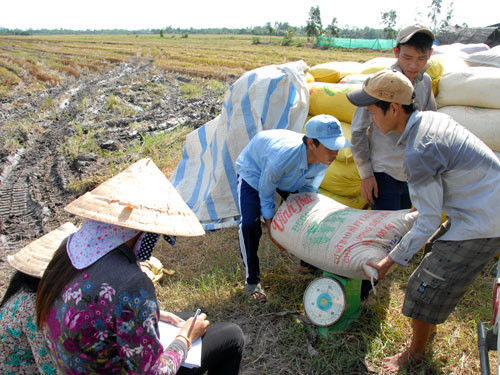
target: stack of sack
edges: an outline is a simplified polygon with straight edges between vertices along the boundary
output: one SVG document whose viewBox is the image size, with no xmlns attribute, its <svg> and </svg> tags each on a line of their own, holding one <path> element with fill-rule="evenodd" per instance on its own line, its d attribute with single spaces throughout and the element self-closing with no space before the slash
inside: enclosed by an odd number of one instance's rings
<svg viewBox="0 0 500 375">
<path fill-rule="evenodd" d="M 470 45 L 457 43 L 452 45 L 436 46 L 429 62 L 429 66 L 426 72 L 431 77 L 439 111 L 449 115 L 481 139 L 500 156 L 500 68 L 500 45 L 491 49 L 485 44 Z M 309 93 L 309 117 L 321 114 L 329 114 L 335 116 L 341 123 L 345 136 L 351 141 L 351 124 L 355 108 L 347 99 L 346 93 L 359 89 L 366 78 L 379 71 L 390 67 L 396 62 L 396 58 L 378 57 L 364 63 L 354 62 L 330 62 L 316 65 L 307 70 L 306 77 Z M 336 159 L 330 166 L 320 187 L 320 192 L 349 207 L 361 209 L 368 206 L 360 191 L 360 177 L 350 149 L 346 148 L 340 151 Z"/>
<path fill-rule="evenodd" d="M 448 46 L 440 46 L 435 57 L 452 64 L 442 64 L 445 68 L 439 80 L 438 91 L 436 97 L 438 111 L 447 114 L 478 137 L 500 157 L 500 49 L 500 45 L 490 49 L 486 44 L 463 44 L 458 43 Z M 447 47 L 446 54 L 440 53 Z"/>
<path fill-rule="evenodd" d="M 329 62 L 311 67 L 306 74 L 308 83 L 309 95 L 309 117 L 321 114 L 329 114 L 337 118 L 341 123 L 343 132 L 347 139 L 351 140 L 351 124 L 355 108 L 348 100 L 346 94 L 351 91 L 360 89 L 364 80 L 372 74 L 391 66 L 397 59 L 381 57 L 363 63 L 355 62 Z M 350 148 L 345 148 L 340 151 L 336 159 L 327 170 L 323 181 L 319 189 L 321 193 L 345 205 L 353 208 L 362 209 L 368 207 L 367 202 L 362 198 L 360 189 L 361 181 Z"/>
<path fill-rule="evenodd" d="M 500 45 L 499 45 L 489 49 L 473 53 L 467 56 L 465 59 L 469 66 L 488 66 L 493 67 L 500 68 Z"/>
<path fill-rule="evenodd" d="M 473 44 L 454 43 L 450 45 L 444 45 L 434 46 L 432 55 L 428 62 L 429 63 L 429 67 L 426 72 L 431 77 L 432 81 L 433 92 L 436 98 L 439 91 L 439 82 L 442 76 L 449 73 L 462 70 L 469 66 L 467 58 L 472 53 L 480 53 L 489 49 L 489 46 L 483 43 Z"/>
<path fill-rule="evenodd" d="M 444 75 L 441 79 L 439 85 L 439 93 L 437 97 L 438 111 L 447 114 L 474 134 L 493 150 L 498 156 L 500 151 L 500 68 L 481 66 L 479 67 L 468 67 L 461 70 Z"/>
</svg>

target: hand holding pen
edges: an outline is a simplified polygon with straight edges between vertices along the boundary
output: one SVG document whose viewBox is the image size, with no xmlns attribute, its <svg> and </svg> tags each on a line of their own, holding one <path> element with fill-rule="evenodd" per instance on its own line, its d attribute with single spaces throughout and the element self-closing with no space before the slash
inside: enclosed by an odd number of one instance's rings
<svg viewBox="0 0 500 375">
<path fill-rule="evenodd" d="M 193 342 L 205 334 L 207 328 L 210 323 L 207 319 L 206 313 L 201 313 L 201 309 L 198 309 L 193 317 L 189 319 L 185 322 L 178 335 L 177 338 L 182 339 L 187 342 L 188 350 L 190 347 L 192 342 Z"/>
</svg>

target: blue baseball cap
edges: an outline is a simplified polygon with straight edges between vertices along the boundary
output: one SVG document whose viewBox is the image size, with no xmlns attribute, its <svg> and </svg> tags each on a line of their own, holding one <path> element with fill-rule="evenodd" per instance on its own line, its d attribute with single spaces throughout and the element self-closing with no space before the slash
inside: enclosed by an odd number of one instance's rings
<svg viewBox="0 0 500 375">
<path fill-rule="evenodd" d="M 316 139 L 327 148 L 331 150 L 339 150 L 343 148 L 353 146 L 343 135 L 341 126 L 338 120 L 331 115 L 321 114 L 313 117 L 306 123 L 305 128 L 306 132 L 305 135 L 309 138 L 314 138 Z"/>
</svg>

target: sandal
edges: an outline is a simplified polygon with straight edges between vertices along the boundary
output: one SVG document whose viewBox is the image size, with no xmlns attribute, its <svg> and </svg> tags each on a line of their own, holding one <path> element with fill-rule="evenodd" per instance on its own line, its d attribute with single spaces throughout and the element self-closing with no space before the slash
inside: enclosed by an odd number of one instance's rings
<svg viewBox="0 0 500 375">
<path fill-rule="evenodd" d="M 249 299 L 253 301 L 260 301 L 265 302 L 267 298 L 266 294 L 262 288 L 260 283 L 255 284 L 251 284 L 245 283 L 245 287 L 244 289 L 247 294 Z"/>
<path fill-rule="evenodd" d="M 318 270 L 318 268 L 314 266 L 309 265 L 311 266 L 300 265 L 299 268 L 299 273 L 304 274 L 315 274 Z"/>
</svg>

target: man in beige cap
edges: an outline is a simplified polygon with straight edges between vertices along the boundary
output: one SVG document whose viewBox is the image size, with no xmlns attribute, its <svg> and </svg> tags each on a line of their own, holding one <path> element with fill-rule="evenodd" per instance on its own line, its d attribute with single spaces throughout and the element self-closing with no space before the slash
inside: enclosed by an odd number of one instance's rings
<svg viewBox="0 0 500 375">
<path fill-rule="evenodd" d="M 444 322 L 465 293 L 475 277 L 495 255 L 500 247 L 500 222 L 497 218 L 497 211 L 500 206 L 500 162 L 493 152 L 479 139 L 447 115 L 433 111 L 421 112 L 414 107 L 414 87 L 407 77 L 397 71 L 383 71 L 366 80 L 362 89 L 347 94 L 348 98 L 354 105 L 367 108 L 371 120 L 383 135 L 393 131 L 399 136 L 395 145 L 404 149 L 403 167 L 407 175 L 411 199 L 419 214 L 412 228 L 382 262 L 366 262 L 377 269 L 380 281 L 394 263 L 405 267 L 417 251 L 421 248 L 440 225 L 442 211 L 446 212 L 451 224 L 450 229 L 436 242 L 409 279 L 402 311 L 404 315 L 412 318 L 413 333 L 410 347 L 405 351 L 392 357 L 385 358 L 382 365 L 386 372 L 399 372 L 409 361 L 422 361 L 430 334 L 436 325 Z"/>
<path fill-rule="evenodd" d="M 382 134 L 371 122 L 366 108 L 357 108 L 354 114 L 351 127 L 352 133 L 352 151 L 361 179 L 361 193 L 363 197 L 370 205 L 372 209 L 385 210 L 394 210 L 410 208 L 411 204 L 406 177 L 402 167 L 403 148 L 395 145 L 397 137 L 394 133 Z M 404 27 L 397 35 L 397 44 L 393 51 L 398 61 L 390 68 L 401 72 L 411 81 L 415 90 L 415 100 L 421 110 L 437 110 L 436 103 L 433 95 L 431 79 L 425 72 L 428 67 L 427 62 L 431 54 L 434 37 L 433 33 L 427 28 L 418 24 Z M 366 298 L 371 288 L 371 284 L 365 281 L 362 284 L 362 299 Z"/>
</svg>

